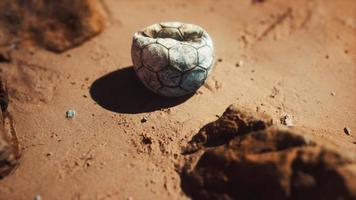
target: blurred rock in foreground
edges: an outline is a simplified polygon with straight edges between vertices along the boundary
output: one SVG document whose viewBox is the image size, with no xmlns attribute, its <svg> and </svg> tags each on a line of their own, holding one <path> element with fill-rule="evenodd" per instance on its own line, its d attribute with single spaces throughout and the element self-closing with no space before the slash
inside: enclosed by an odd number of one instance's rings
<svg viewBox="0 0 356 200">
<path fill-rule="evenodd" d="M 49 50 L 56 52 L 62 52 L 66 50 L 79 45 L 98 34 L 104 29 L 105 23 L 104 13 L 99 0 L 57 0 L 53 1 L 41 0 L 2 0 L 0 3 L 0 37 L 0 45 L 11 45 L 19 43 L 30 43 L 34 42 L 39 45 Z"/>
<path fill-rule="evenodd" d="M 17 139 L 13 122 L 11 115 L 8 113 L 7 108 L 8 100 L 5 86 L 0 76 L 0 134 L 0 179 L 4 178 L 7 175 L 11 172 L 14 167 L 18 164 L 18 160 L 20 156 L 18 140 Z"/>
<path fill-rule="evenodd" d="M 235 199 L 243 200 L 250 199 L 356 199 L 356 164 L 338 153 L 316 143 L 305 136 L 292 129 L 280 129 L 274 126 L 268 127 L 271 123 L 268 117 L 259 117 L 257 113 L 234 106 L 230 106 L 221 118 L 205 127 L 197 134 L 202 138 L 208 138 L 213 135 L 219 138 L 230 138 L 225 144 L 212 148 L 206 145 L 201 145 L 204 150 L 202 156 L 198 156 L 197 164 L 189 169 L 182 170 L 182 188 L 193 199 L 222 199 L 226 200 Z M 210 139 L 200 140 L 205 144 Z M 260 123 L 245 123 L 258 121 Z"/>
</svg>

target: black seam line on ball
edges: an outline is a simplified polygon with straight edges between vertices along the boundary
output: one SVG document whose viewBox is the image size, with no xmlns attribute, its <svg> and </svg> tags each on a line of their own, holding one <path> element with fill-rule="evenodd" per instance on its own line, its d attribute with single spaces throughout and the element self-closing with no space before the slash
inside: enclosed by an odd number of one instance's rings
<svg viewBox="0 0 356 200">
<path fill-rule="evenodd" d="M 201 47 L 198 48 L 192 45 L 191 45 L 197 52 Z"/>
<path fill-rule="evenodd" d="M 179 85 L 181 86 L 183 82 L 184 77 L 189 75 L 186 75 L 191 71 L 192 71 L 198 66 L 195 65 L 194 67 L 188 70 L 183 72 L 181 78 L 182 76 L 181 81 Z"/>
<path fill-rule="evenodd" d="M 181 36 L 182 40 L 182 41 L 186 41 L 185 35 L 184 35 L 180 29 L 180 27 L 176 29 L 178 30 L 178 31 Z"/>
<path fill-rule="evenodd" d="M 157 73 L 158 81 L 159 79 L 160 84 L 166 87 L 178 87 L 180 85 L 180 81 L 179 82 L 176 86 L 171 86 L 164 84 L 160 77 L 160 74 L 159 76 L 160 73 Z M 181 80 L 182 75 L 181 73 L 179 76 L 179 77 Z"/>
<path fill-rule="evenodd" d="M 172 89 L 176 89 L 181 87 L 179 86 L 181 85 L 173 86 L 164 85 L 164 87 Z"/>
<path fill-rule="evenodd" d="M 152 69 L 151 70 L 151 66 L 145 66 L 145 70 L 146 69 L 151 72 L 154 73 L 158 73 Z"/>
<path fill-rule="evenodd" d="M 155 44 L 157 44 L 163 47 L 168 51 L 169 49 L 167 47 L 160 43 L 158 43 L 158 38 Z"/>
<path fill-rule="evenodd" d="M 155 44 L 156 44 L 157 39 L 152 39 L 156 41 L 155 42 L 149 43 L 145 45 L 143 45 L 141 49 L 142 49 L 142 50 L 150 45 Z"/>
<path fill-rule="evenodd" d="M 160 79 L 160 77 L 158 73 L 156 73 L 155 72 L 156 78 L 161 86 L 165 86 L 165 84 L 163 84 L 163 83 Z"/>
<path fill-rule="evenodd" d="M 179 84 L 179 88 L 186 92 L 190 92 L 190 91 L 184 88 L 180 85 Z"/>
<path fill-rule="evenodd" d="M 200 65 L 197 66 L 199 67 L 207 72 L 210 70 L 212 65 L 210 65 L 206 68 Z"/>
<path fill-rule="evenodd" d="M 162 31 L 164 27 L 161 26 L 161 29 L 155 34 L 155 38 L 159 37 L 158 36 L 158 34 L 159 36 Z"/>
<path fill-rule="evenodd" d="M 168 55 L 167 53 L 168 57 L 168 62 L 169 66 L 172 66 L 173 67 L 171 60 L 171 58 L 169 57 L 171 57 L 170 53 L 170 49 L 168 49 Z"/>
<path fill-rule="evenodd" d="M 199 63 L 199 55 L 197 50 L 193 47 L 195 51 L 196 55 L 196 64 L 194 65 L 198 65 Z"/>
<path fill-rule="evenodd" d="M 180 86 L 183 82 L 184 77 L 187 73 L 195 68 L 195 65 L 193 68 L 186 71 L 183 71 L 181 74 L 181 79 L 179 84 Z"/>
<path fill-rule="evenodd" d="M 147 35 L 144 31 L 140 31 L 139 34 L 140 32 L 143 36 L 151 38 L 151 37 Z"/>
<path fill-rule="evenodd" d="M 198 68 L 204 71 L 204 80 L 207 79 L 207 72 L 208 70 L 198 65 L 196 68 Z"/>
<path fill-rule="evenodd" d="M 200 46 L 202 47 L 196 48 L 198 50 L 204 47 L 207 47 L 211 49 L 212 51 L 212 48 L 208 45 L 207 44 L 203 39 L 204 43 L 204 45 Z"/>
<path fill-rule="evenodd" d="M 166 65 L 166 66 L 156 72 L 157 73 L 159 73 L 169 68 L 170 65 Z"/>
<path fill-rule="evenodd" d="M 179 83 L 179 86 L 183 83 L 183 79 L 185 72 L 181 72 Z"/>
<path fill-rule="evenodd" d="M 139 67 L 138 66 L 137 71 L 141 71 L 139 70 L 145 67 L 143 65 Z"/>
<path fill-rule="evenodd" d="M 162 85 L 159 80 L 157 73 L 155 73 L 154 72 L 155 78 L 158 82 L 159 86 L 158 88 L 161 88 L 162 86 Z M 150 81 L 149 83 L 151 86 L 150 82 L 151 83 L 156 81 Z M 153 86 L 152 88 L 154 88 Z"/>
<path fill-rule="evenodd" d="M 139 68 L 143 67 L 143 63 L 142 54 L 143 50 L 139 48 L 139 52 L 140 64 Z"/>
<path fill-rule="evenodd" d="M 199 36 L 199 38 L 203 38 L 202 37 L 205 32 L 205 30 L 202 30 Z M 201 27 L 201 29 L 202 29 L 202 28 Z"/>
</svg>

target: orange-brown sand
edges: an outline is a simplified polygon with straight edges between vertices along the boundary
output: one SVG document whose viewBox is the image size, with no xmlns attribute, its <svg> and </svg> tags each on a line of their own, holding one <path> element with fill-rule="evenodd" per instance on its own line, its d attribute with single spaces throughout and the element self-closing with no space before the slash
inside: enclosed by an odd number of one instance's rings
<svg viewBox="0 0 356 200">
<path fill-rule="evenodd" d="M 189 199 L 182 191 L 178 171 L 185 159 L 180 150 L 202 126 L 214 120 L 232 103 L 268 114 L 278 123 L 281 117 L 287 114 L 294 116 L 294 126 L 310 130 L 320 142 L 331 146 L 351 158 L 356 159 L 356 2 L 351 0 L 301 0 L 295 1 L 273 0 L 258 1 L 244 0 L 216 0 L 193 1 L 164 0 L 150 1 L 139 0 L 131 1 L 101 0 L 109 22 L 102 33 L 81 45 L 61 53 L 54 53 L 33 45 L 15 41 L 11 49 L 11 62 L 0 62 L 0 71 L 8 82 L 10 99 L 9 111 L 14 117 L 17 135 L 22 148 L 21 164 L 8 176 L 0 181 L 0 199 L 32 199 L 38 194 L 44 199 L 58 200 L 69 199 L 73 200 L 122 199 Z M 131 67 L 130 49 L 132 34 L 145 26 L 162 21 L 179 21 L 198 24 L 208 31 L 213 38 L 216 52 L 216 66 L 206 83 L 190 98 L 174 100 L 162 99 L 147 91 L 138 81 Z M 68 109 L 76 109 L 77 115 L 72 119 L 66 119 L 65 114 Z M 350 136 L 344 133 L 344 127 L 350 127 Z M 0 27 L 0 43 L 7 40 L 2 35 Z M 145 116 L 147 123 L 140 122 Z"/>
</svg>

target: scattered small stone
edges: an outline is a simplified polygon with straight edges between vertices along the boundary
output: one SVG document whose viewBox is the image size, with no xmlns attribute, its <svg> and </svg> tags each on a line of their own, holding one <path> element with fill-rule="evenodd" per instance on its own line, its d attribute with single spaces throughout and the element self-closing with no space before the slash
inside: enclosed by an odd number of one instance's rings
<svg viewBox="0 0 356 200">
<path fill-rule="evenodd" d="M 144 123 L 148 121 L 148 117 L 146 116 L 145 116 L 141 119 L 141 123 Z"/>
<path fill-rule="evenodd" d="M 292 115 L 287 114 L 287 115 L 284 116 L 280 119 L 282 124 L 288 126 L 292 126 L 294 125 L 293 120 L 294 120 Z"/>
<path fill-rule="evenodd" d="M 143 134 L 142 142 L 143 144 L 148 145 L 152 144 L 152 139 L 151 138 L 144 135 Z"/>
<path fill-rule="evenodd" d="M 326 55 L 325 58 L 328 59 L 329 59 L 329 55 Z"/>
<path fill-rule="evenodd" d="M 7 63 L 11 62 L 11 56 L 9 52 L 0 52 L 0 63 Z"/>
<path fill-rule="evenodd" d="M 243 61 L 242 60 L 238 61 L 235 65 L 236 67 L 240 67 L 243 66 Z"/>
<path fill-rule="evenodd" d="M 76 111 L 73 109 L 69 109 L 66 113 L 66 118 L 74 118 L 76 114 Z"/>
<path fill-rule="evenodd" d="M 40 195 L 36 195 L 34 198 L 34 200 L 42 200 L 42 197 Z"/>
<path fill-rule="evenodd" d="M 332 95 L 330 96 L 335 96 L 336 94 L 336 93 L 332 91 L 330 94 Z"/>
<path fill-rule="evenodd" d="M 347 135 L 351 135 L 351 129 L 349 127 L 345 127 L 344 129 L 344 133 Z"/>
<path fill-rule="evenodd" d="M 221 62 L 223 61 L 222 58 L 217 58 L 219 59 L 216 61 Z"/>
<path fill-rule="evenodd" d="M 9 47 L 11 49 L 17 49 L 17 44 L 16 43 L 12 43 Z"/>
<path fill-rule="evenodd" d="M 52 156 L 54 154 L 51 152 L 49 152 L 45 155 L 48 157 Z"/>
</svg>

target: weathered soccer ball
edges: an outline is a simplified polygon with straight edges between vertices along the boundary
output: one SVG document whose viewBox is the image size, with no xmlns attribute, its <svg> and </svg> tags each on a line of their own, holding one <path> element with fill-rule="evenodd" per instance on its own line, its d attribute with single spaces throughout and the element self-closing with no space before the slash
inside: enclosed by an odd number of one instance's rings
<svg viewBox="0 0 356 200">
<path fill-rule="evenodd" d="M 142 30 L 135 33 L 133 39 L 131 51 L 131 55 L 135 71 L 139 78 L 147 88 L 160 95 L 174 97 L 183 96 L 195 92 L 204 82 L 211 71 L 213 66 L 214 51 L 212 41 L 210 37 L 206 31 L 200 27 L 196 25 L 177 22 L 168 22 L 151 25 Z"/>
</svg>

